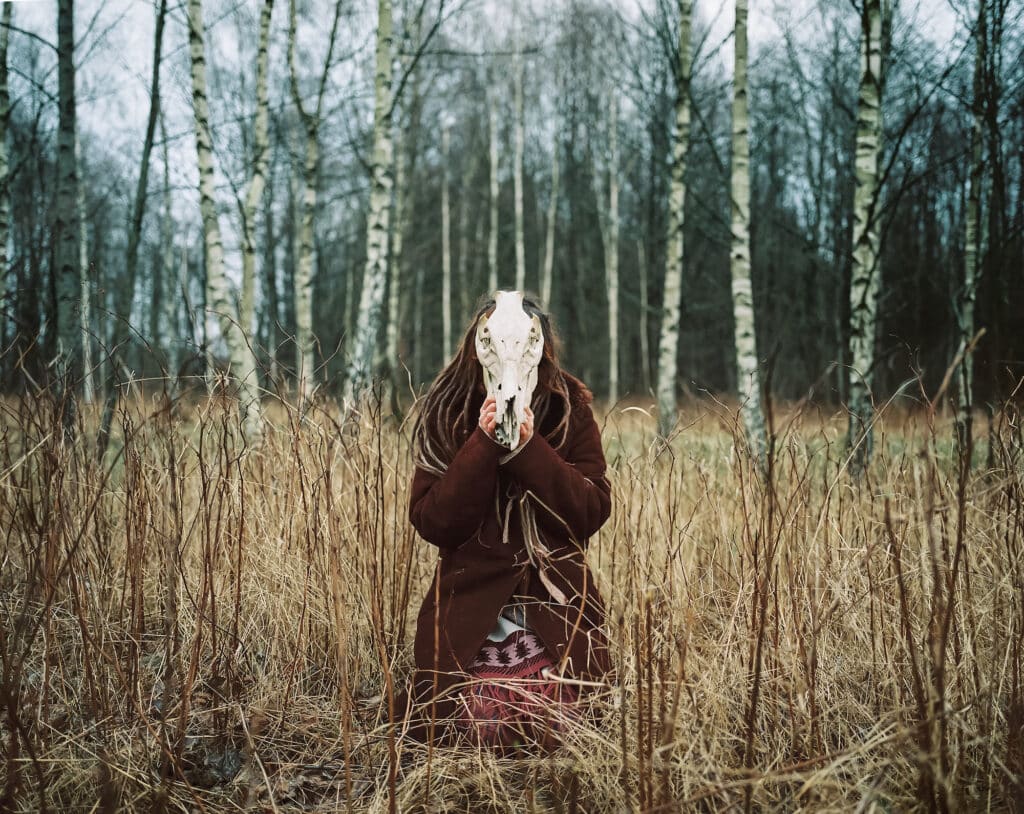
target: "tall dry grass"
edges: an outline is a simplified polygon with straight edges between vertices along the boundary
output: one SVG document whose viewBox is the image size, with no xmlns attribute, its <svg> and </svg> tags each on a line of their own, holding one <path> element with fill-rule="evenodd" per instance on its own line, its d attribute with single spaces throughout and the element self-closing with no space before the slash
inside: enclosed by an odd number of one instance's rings
<svg viewBox="0 0 1024 814">
<path fill-rule="evenodd" d="M 262 447 L 245 449 L 229 401 L 215 398 L 174 405 L 155 395 L 122 404 L 112 445 L 102 462 L 94 459 L 95 414 L 82 414 L 76 442 L 66 441 L 46 397 L 4 401 L 0 453 L 2 808 L 14 811 L 431 811 L 1008 810 L 1024 798 L 1022 424 L 1013 409 L 1004 410 L 969 473 L 955 458 L 949 424 L 927 411 L 882 418 L 873 466 L 860 483 L 846 474 L 842 418 L 794 408 L 772 417 L 775 439 L 765 472 L 736 450 L 736 423 L 726 406 L 710 403 L 687 410 L 669 447 L 657 443 L 653 421 L 638 408 L 602 416 L 614 496 L 613 517 L 591 545 L 589 560 L 607 601 L 618 683 L 597 694 L 601 723 L 575 725 L 558 752 L 545 758 L 504 759 L 472 750 L 435 749 L 408 742 L 389 722 L 389 703 L 410 674 L 413 619 L 433 569 L 435 550 L 416 538 L 405 517 L 411 468 L 409 428 L 371 406 L 344 428 L 334 405 L 321 405 L 302 420 L 284 404 L 269 407 L 270 425 Z"/>
</svg>

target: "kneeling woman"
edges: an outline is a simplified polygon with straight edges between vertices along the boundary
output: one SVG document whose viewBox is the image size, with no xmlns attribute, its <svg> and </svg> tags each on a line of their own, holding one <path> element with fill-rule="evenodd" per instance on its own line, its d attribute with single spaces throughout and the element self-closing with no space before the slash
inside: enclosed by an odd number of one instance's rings
<svg viewBox="0 0 1024 814">
<path fill-rule="evenodd" d="M 421 536 L 440 549 L 439 563 L 417 618 L 411 733 L 418 739 L 446 743 L 460 741 L 508 749 L 521 744 L 555 745 L 559 732 L 579 716 L 579 698 L 610 672 L 604 605 L 583 556 L 589 539 L 610 516 L 610 490 L 599 430 L 591 410 L 589 389 L 559 366 L 555 339 L 547 314 L 519 292 L 500 292 L 476 314 L 454 359 L 442 370 L 425 398 L 414 433 L 415 470 L 410 497 L 410 520 Z"/>
</svg>

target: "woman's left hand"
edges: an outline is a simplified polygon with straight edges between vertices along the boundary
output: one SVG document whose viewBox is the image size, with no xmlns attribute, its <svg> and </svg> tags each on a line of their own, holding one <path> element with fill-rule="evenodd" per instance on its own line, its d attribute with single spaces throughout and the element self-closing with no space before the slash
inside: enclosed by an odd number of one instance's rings
<svg viewBox="0 0 1024 814">
<path fill-rule="evenodd" d="M 524 412 L 524 419 L 519 428 L 519 446 L 521 447 L 527 443 L 533 435 L 534 429 L 534 414 L 528 405 Z"/>
</svg>

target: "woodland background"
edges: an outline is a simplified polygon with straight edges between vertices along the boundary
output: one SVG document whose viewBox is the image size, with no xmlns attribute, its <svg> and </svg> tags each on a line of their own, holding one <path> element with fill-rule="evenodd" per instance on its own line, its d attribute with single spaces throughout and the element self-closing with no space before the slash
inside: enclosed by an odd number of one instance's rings
<svg viewBox="0 0 1024 814">
<path fill-rule="evenodd" d="M 398 291 L 376 326 L 373 372 L 416 387 L 430 380 L 446 357 L 443 293 L 448 290 L 456 338 L 491 279 L 513 288 L 521 254 L 525 287 L 542 294 L 544 265 L 553 269 L 549 304 L 565 342 L 565 363 L 604 397 L 610 395 L 609 337 L 617 334 L 618 395 L 652 393 L 656 376 L 666 263 L 674 113 L 679 67 L 678 8 L 669 2 L 502 4 L 398 2 L 393 11 L 388 287 Z M 199 203 L 186 4 L 166 7 L 156 97 L 153 93 L 154 6 L 132 3 L 74 3 L 78 182 L 76 214 L 60 216 L 57 6 L 47 3 L 8 3 L 2 182 L 10 203 L 3 238 L 0 382 L 11 393 L 42 380 L 58 349 L 60 229 L 76 231 L 81 292 L 88 304 L 81 328 L 92 387 L 102 395 L 125 382 L 175 373 L 195 375 L 228 359 L 208 278 Z M 241 305 L 262 388 L 278 393 L 297 384 L 297 342 L 312 343 L 312 382 L 340 396 L 352 350 L 367 262 L 367 205 L 373 160 L 374 39 L 378 10 L 368 3 L 300 1 L 295 5 L 295 88 L 288 77 L 289 3 L 277 2 L 268 30 L 266 147 L 258 150 L 256 66 L 262 4 L 207 2 L 203 8 L 215 204 L 223 237 L 229 306 Z M 981 165 L 975 324 L 987 330 L 974 352 L 976 404 L 1005 398 L 1022 373 L 1024 266 L 1024 31 L 1021 4 L 1006 0 L 905 2 L 893 3 L 887 35 L 877 228 L 881 243 L 873 393 L 882 400 L 913 375 L 934 393 L 962 342 L 957 308 L 964 289 L 965 237 L 974 114 L 980 119 Z M 751 272 L 758 353 L 775 397 L 843 403 L 849 377 L 850 295 L 861 14 L 850 2 L 822 1 L 755 9 L 749 70 Z M 712 2 L 694 8 L 688 93 L 690 108 L 677 390 L 728 393 L 737 387 L 729 256 L 732 9 Z M 610 186 L 617 186 L 618 317 L 610 316 L 608 210 Z M 522 121 L 522 234 L 515 228 L 516 143 Z M 261 155 L 266 185 L 247 216 L 245 196 Z M 313 194 L 306 236 L 302 230 L 307 181 Z M 303 340 L 296 319 L 311 321 L 311 339 Z M 145 155 L 147 111 L 156 117 Z M 980 94 L 973 90 L 981 42 Z"/>
</svg>

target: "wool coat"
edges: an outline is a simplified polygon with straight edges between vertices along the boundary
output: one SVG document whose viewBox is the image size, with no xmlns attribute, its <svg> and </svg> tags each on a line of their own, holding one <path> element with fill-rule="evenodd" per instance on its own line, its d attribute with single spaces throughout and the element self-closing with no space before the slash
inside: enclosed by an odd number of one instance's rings
<svg viewBox="0 0 1024 814">
<path fill-rule="evenodd" d="M 455 709 L 453 694 L 507 601 L 524 602 L 527 626 L 538 635 L 562 676 L 598 682 L 612 670 L 604 628 L 605 606 L 584 558 L 588 540 L 609 518 L 611 499 L 599 429 L 590 407 L 591 393 L 580 381 L 566 374 L 570 398 L 570 414 L 565 442 L 554 448 L 545 437 L 560 421 L 559 406 L 552 406 L 529 440 L 507 460 L 508 451 L 478 426 L 471 432 L 441 477 L 416 467 L 410 492 L 409 519 L 422 538 L 440 549 L 435 574 L 419 610 L 414 645 L 415 670 L 411 695 L 415 706 L 410 717 L 412 737 L 444 741 L 450 731 L 435 723 L 450 718 Z M 544 576 L 563 602 L 555 600 L 530 557 L 525 544 L 519 501 L 530 501 L 537 535 L 550 553 Z M 404 709 L 410 698 L 406 693 L 398 708 Z"/>
</svg>

